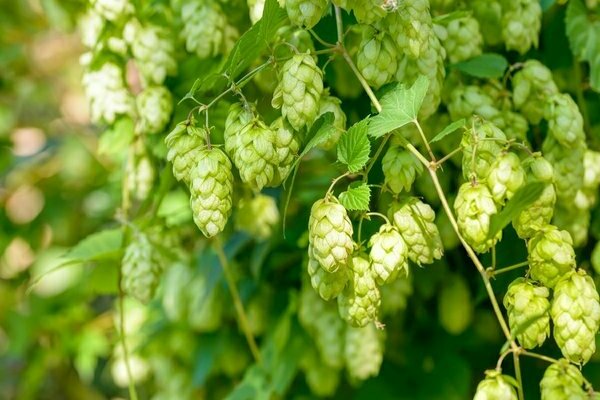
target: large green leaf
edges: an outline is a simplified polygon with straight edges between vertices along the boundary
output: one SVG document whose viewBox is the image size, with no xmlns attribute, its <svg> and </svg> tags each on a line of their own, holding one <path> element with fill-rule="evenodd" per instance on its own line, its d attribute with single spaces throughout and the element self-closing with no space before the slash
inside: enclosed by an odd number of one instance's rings
<svg viewBox="0 0 600 400">
<path fill-rule="evenodd" d="M 65 258 L 71 261 L 77 261 L 82 262 L 106 259 L 117 255 L 120 251 L 122 246 L 123 236 L 122 229 L 118 228 L 101 231 L 90 235 L 81 241 L 70 250 L 65 256 Z"/>
<path fill-rule="evenodd" d="M 368 211 L 370 202 L 370 187 L 365 183 L 355 183 L 350 185 L 346 191 L 341 193 L 339 196 L 340 203 L 347 209 L 353 211 L 353 210 L 362 211 Z"/>
<path fill-rule="evenodd" d="M 430 143 L 434 143 L 441 140 L 447 136 L 448 135 L 465 126 L 466 121 L 464 118 L 453 122 L 448 125 L 432 139 L 431 138 Z"/>
<path fill-rule="evenodd" d="M 368 119 L 363 119 L 351 127 L 346 134 L 342 135 L 337 146 L 337 156 L 339 161 L 347 166 L 350 172 L 358 172 L 365 166 L 369 159 L 369 155 L 371 148 L 368 136 Z"/>
<path fill-rule="evenodd" d="M 399 85 L 382 97 L 381 101 L 382 111 L 376 116 L 371 118 L 369 124 L 369 135 L 376 138 L 382 136 L 415 120 L 421 107 L 424 97 L 427 92 L 429 85 L 428 77 L 420 76 L 415 82 L 412 87 L 407 88 L 403 85 Z"/>
<path fill-rule="evenodd" d="M 501 55 L 493 53 L 486 53 L 453 65 L 453 67 L 466 74 L 479 78 L 501 78 L 504 74 L 508 66 L 506 58 Z"/>
<path fill-rule="evenodd" d="M 600 91 L 600 21 L 592 17 L 581 0 L 571 0 L 568 5 L 565 19 L 566 31 L 572 52 L 578 60 L 589 62 L 590 68 L 590 86 L 596 91 Z"/>
</svg>

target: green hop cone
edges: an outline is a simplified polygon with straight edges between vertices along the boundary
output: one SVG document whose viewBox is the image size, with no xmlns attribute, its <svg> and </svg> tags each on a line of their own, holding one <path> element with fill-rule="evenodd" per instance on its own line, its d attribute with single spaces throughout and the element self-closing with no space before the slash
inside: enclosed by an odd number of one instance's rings
<svg viewBox="0 0 600 400">
<path fill-rule="evenodd" d="M 493 98 L 480 87 L 473 85 L 459 85 L 450 92 L 450 97 L 447 105 L 450 115 L 453 120 L 457 120 L 463 118 L 470 119 L 474 114 L 488 120 L 495 120 L 501 114 L 496 104 L 496 100 Z"/>
<path fill-rule="evenodd" d="M 507 50 L 517 50 L 520 54 L 524 54 L 532 47 L 538 47 L 538 39 L 541 27 L 542 13 L 540 2 L 537 0 L 503 0 L 502 30 L 502 34 Z"/>
<path fill-rule="evenodd" d="M 179 287 L 172 289 L 175 290 L 184 291 L 185 296 L 184 301 L 187 307 L 187 322 L 196 332 L 213 332 L 218 330 L 222 327 L 222 323 L 224 311 L 224 301 L 222 289 L 219 285 L 211 285 L 209 275 L 203 272 L 196 272 L 188 281 L 181 283 Z"/>
<path fill-rule="evenodd" d="M 493 370 L 488 370 L 486 373 L 486 378 L 479 383 L 473 400 L 517 400 L 518 398 L 514 386 L 508 382 L 504 375 L 497 371 Z"/>
<path fill-rule="evenodd" d="M 165 265 L 164 261 L 146 234 L 142 233 L 136 233 L 125 249 L 122 261 L 122 284 L 125 292 L 142 302 L 147 303 L 153 298 Z"/>
<path fill-rule="evenodd" d="M 446 331 L 454 335 L 459 335 L 467 329 L 473 320 L 473 313 L 474 309 L 470 291 L 466 281 L 460 274 L 453 274 L 444 280 L 444 284 L 438 298 L 438 316 L 440 324 Z"/>
<path fill-rule="evenodd" d="M 310 350 L 304 352 L 299 364 L 305 375 L 306 383 L 313 394 L 319 397 L 330 397 L 334 395 L 340 383 L 340 373 L 339 369 L 330 367 L 325 364 L 314 349 L 310 348 Z"/>
<path fill-rule="evenodd" d="M 500 205 L 504 204 L 506 200 L 510 200 L 514 194 L 525 182 L 525 172 L 521 164 L 521 161 L 517 155 L 513 153 L 508 152 L 501 155 L 494 161 L 490 167 L 486 183 L 495 202 Z"/>
<path fill-rule="evenodd" d="M 293 163 L 298 153 L 300 147 L 300 143 L 293 129 L 284 118 L 279 117 L 269 126 L 275 135 L 275 140 L 274 144 L 277 157 L 274 178 L 269 184 L 269 186 L 278 186 L 286 179 L 291 169 Z"/>
<path fill-rule="evenodd" d="M 490 122 L 475 120 L 470 129 L 465 130 L 461 142 L 461 146 L 463 150 L 463 161 L 462 166 L 464 179 L 469 180 L 474 176 L 483 182 L 488 177 L 491 165 L 495 162 L 496 158 L 501 154 L 506 137 L 502 131 Z"/>
<path fill-rule="evenodd" d="M 397 11 L 390 14 L 387 18 L 385 26 L 389 29 L 390 33 L 401 50 L 409 57 L 416 60 L 423 57 L 431 44 L 430 38 L 435 36 L 433 32 L 433 25 L 429 7 L 429 0 L 399 1 Z"/>
<path fill-rule="evenodd" d="M 181 19 L 183 23 L 182 37 L 185 41 L 187 51 L 195 54 L 202 59 L 213 57 L 219 54 L 227 52 L 231 46 L 230 42 L 237 37 L 237 33 L 233 27 L 228 24 L 227 18 L 218 2 L 210 0 L 208 1 L 196 1 L 185 2 L 181 8 Z"/>
<path fill-rule="evenodd" d="M 431 264 L 435 260 L 441 258 L 443 253 L 443 246 L 439 232 L 434 222 L 435 218 L 435 213 L 430 206 L 416 198 L 410 198 L 401 203 L 393 205 L 390 209 L 390 217 L 404 240 L 408 248 L 408 258 L 415 263 L 419 265 L 426 264 Z"/>
<path fill-rule="evenodd" d="M 596 350 L 595 337 L 600 327 L 600 302 L 598 293 L 592 278 L 586 274 L 584 270 L 580 269 L 568 273 L 556 284 L 550 313 L 554 324 L 553 336 L 564 357 L 570 361 L 581 365 L 587 363 Z"/>
<path fill-rule="evenodd" d="M 204 129 L 186 125 L 185 123 L 179 123 L 165 139 L 166 144 L 168 149 L 167 154 L 167 160 L 173 164 L 173 174 L 176 179 L 188 183 L 190 179 L 190 171 L 197 164 L 198 154 L 204 145 L 204 140 L 206 132 Z"/>
<path fill-rule="evenodd" d="M 385 224 L 380 227 L 379 231 L 371 237 L 369 244 L 371 248 L 369 255 L 371 262 L 373 271 L 377 284 L 381 285 L 393 282 L 399 275 L 408 275 L 408 265 L 407 260 L 408 252 L 408 248 L 402 237 L 396 228 L 390 224 Z"/>
<path fill-rule="evenodd" d="M 329 95 L 329 88 L 325 89 L 320 99 L 318 117 L 329 112 L 333 113 L 334 117 L 333 125 L 335 129 L 329 138 L 319 144 L 319 147 L 325 150 L 330 150 L 335 146 L 346 129 L 346 121 L 347 119 L 345 114 L 341 107 L 341 101 L 339 98 Z"/>
<path fill-rule="evenodd" d="M 470 59 L 481 54 L 483 46 L 483 39 L 477 19 L 471 16 L 468 16 L 463 18 L 451 20 L 445 27 L 445 36 L 442 40 L 443 45 L 447 53 L 450 63 L 456 63 Z"/>
<path fill-rule="evenodd" d="M 581 145 L 585 140 L 585 134 L 583 124 L 583 118 L 577 104 L 568 94 L 561 94 L 557 93 L 550 97 L 546 106 L 545 113 L 545 119 L 548 120 L 548 132 L 562 147 L 570 148 Z"/>
<path fill-rule="evenodd" d="M 232 210 L 233 175 L 231 162 L 225 153 L 215 146 L 202 148 L 198 153 L 195 166 L 190 170 L 190 199 L 194 222 L 206 237 L 213 237 L 224 229 Z"/>
<path fill-rule="evenodd" d="M 548 299 L 549 295 L 549 290 L 543 286 L 538 286 L 524 278 L 516 278 L 509 286 L 503 302 L 508 314 L 510 329 L 524 348 L 531 349 L 542 345 L 547 337 L 550 336 L 550 319 L 549 315 L 550 303 Z"/>
<path fill-rule="evenodd" d="M 398 51 L 395 43 L 391 36 L 383 31 L 378 31 L 370 26 L 362 26 L 362 38 L 356 58 L 358 68 L 369 85 L 378 88 L 393 80 L 398 68 Z"/>
<path fill-rule="evenodd" d="M 279 82 L 275 90 L 272 102 L 273 107 L 280 108 L 283 116 L 295 130 L 299 130 L 306 126 L 310 126 L 314 121 L 318 115 L 320 98 L 323 91 L 323 74 L 320 68 L 316 64 L 314 58 L 308 53 L 295 55 L 284 64 L 279 75 Z"/>
<path fill-rule="evenodd" d="M 482 253 L 488 251 L 495 243 L 501 239 L 502 235 L 500 231 L 494 238 L 488 238 L 491 218 L 498 211 L 492 195 L 489 190 L 485 185 L 476 183 L 464 183 L 459 189 L 454 205 L 459 230 L 466 241 L 476 252 Z"/>
<path fill-rule="evenodd" d="M 384 0 L 341 0 L 347 2 L 346 6 L 341 6 L 344 8 L 348 8 L 352 9 L 357 21 L 362 24 L 372 24 L 384 18 L 387 14 L 384 4 Z"/>
<path fill-rule="evenodd" d="M 285 7 L 290 21 L 295 25 L 309 29 L 316 25 L 322 17 L 328 5 L 328 0 L 285 0 Z"/>
<path fill-rule="evenodd" d="M 528 260 L 530 267 L 530 272 L 531 278 L 540 282 L 546 287 L 553 288 L 561 277 L 575 268 L 575 255 L 570 234 L 566 231 L 562 231 L 551 225 L 547 225 L 542 228 L 529 240 L 527 245 L 528 251 Z"/>
<path fill-rule="evenodd" d="M 478 21 L 481 27 L 486 27 L 481 31 L 485 44 L 494 46 L 500 44 L 502 41 L 502 0 L 470 0 L 469 4 L 472 10 L 474 16 Z"/>
<path fill-rule="evenodd" d="M 561 400 L 565 399 L 574 400 L 585 400 L 590 398 L 583 388 L 584 380 L 580 370 L 575 366 L 571 364 L 565 359 L 561 359 L 552 364 L 547 368 L 541 381 L 540 380 L 541 400 Z"/>
<path fill-rule="evenodd" d="M 322 299 L 327 301 L 336 298 L 344 290 L 349 276 L 348 269 L 345 265 L 334 272 L 327 272 L 314 257 L 312 247 L 308 246 L 308 259 L 307 264 L 308 274 L 310 277 L 310 283 Z"/>
<path fill-rule="evenodd" d="M 353 227 L 346 210 L 335 198 L 328 198 L 319 200 L 312 205 L 309 223 L 309 242 L 312 247 L 312 254 L 316 260 L 324 270 L 331 273 L 347 266 L 350 261 L 351 255 L 354 250 L 354 242 L 352 238 L 353 232 Z"/>
<path fill-rule="evenodd" d="M 392 192 L 397 193 L 410 190 L 417 176 L 421 174 L 423 167 L 413 154 L 406 150 L 398 146 L 390 146 L 386 152 L 382 160 L 382 168 L 384 175 L 384 180 L 385 184 Z"/>
<path fill-rule="evenodd" d="M 554 212 L 554 208 L 556 201 L 556 191 L 553 183 L 554 179 L 554 173 L 552 165 L 538 153 L 532 157 L 524 161 L 523 165 L 527 172 L 528 181 L 535 181 L 545 183 L 545 187 L 541 195 L 532 203 L 526 209 L 522 211 L 513 219 L 512 223 L 519 237 L 526 239 L 531 237 L 539 230 L 551 222 Z"/>
<path fill-rule="evenodd" d="M 251 198 L 243 198 L 239 200 L 235 221 L 236 228 L 245 231 L 258 240 L 264 240 L 271 237 L 274 227 L 279 222 L 280 214 L 275 199 L 272 197 L 258 193 Z"/>
<path fill-rule="evenodd" d="M 239 147 L 238 141 L 241 131 L 254 119 L 255 109 L 251 104 L 242 105 L 241 103 L 233 103 L 229 109 L 225 123 L 224 136 L 225 151 L 232 159 L 236 159 L 236 152 Z"/>
<path fill-rule="evenodd" d="M 138 151 L 133 158 L 133 162 L 128 163 L 127 174 L 127 180 L 126 182 L 133 197 L 140 201 L 147 199 L 151 192 L 155 181 L 156 171 L 150 158 L 145 151 Z"/>
<path fill-rule="evenodd" d="M 513 94 L 513 99 L 516 110 L 520 111 L 528 120 L 531 124 L 538 124 L 543 117 L 546 104 L 551 95 L 558 93 L 558 89 L 553 79 L 551 71 L 545 66 L 537 60 L 528 60 L 523 64 L 523 68 L 516 73 L 512 78 Z"/>
<path fill-rule="evenodd" d="M 382 335 L 377 329 L 374 324 L 369 324 L 363 328 L 350 327 L 346 328 L 344 355 L 347 371 L 352 382 L 359 382 L 378 375 L 383 359 L 383 352 L 384 354 Z"/>
<path fill-rule="evenodd" d="M 96 12 L 106 19 L 110 21 L 116 21 L 133 12 L 133 6 L 129 0 L 93 0 L 91 2 Z"/>
<path fill-rule="evenodd" d="M 571 236 L 574 247 L 581 247 L 585 246 L 588 240 L 588 236 L 591 220 L 591 213 L 589 209 L 581 209 L 577 207 L 577 198 L 574 204 L 564 204 L 558 203 L 554 211 L 552 222 L 554 224 L 558 227 L 568 232 Z"/>
<path fill-rule="evenodd" d="M 171 94 L 167 88 L 163 86 L 153 86 L 145 89 L 137 96 L 136 101 L 139 118 L 139 127 L 142 132 L 149 134 L 161 133 L 169 122 L 173 109 L 173 99 Z"/>
<path fill-rule="evenodd" d="M 353 256 L 350 266 L 349 280 L 347 285 L 338 297 L 338 304 L 340 316 L 354 327 L 365 327 L 370 323 L 377 320 L 381 301 L 380 293 L 375 281 L 369 260 L 362 256 Z"/>
</svg>

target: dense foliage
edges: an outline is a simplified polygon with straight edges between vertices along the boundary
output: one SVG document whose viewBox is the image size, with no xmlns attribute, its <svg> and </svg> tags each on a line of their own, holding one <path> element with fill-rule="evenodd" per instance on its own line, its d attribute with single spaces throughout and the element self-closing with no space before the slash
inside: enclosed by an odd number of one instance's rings
<svg viewBox="0 0 600 400">
<path fill-rule="evenodd" d="M 76 2 L 41 0 L 4 6 L 0 13 L 0 125 L 2 179 L 0 189 L 0 397 L 10 399 L 228 399 L 324 398 L 433 399 L 594 399 L 600 386 L 600 359 L 596 350 L 600 320 L 600 299 L 596 285 L 600 276 L 600 4 L 594 0 L 150 0 L 95 0 Z"/>
</svg>

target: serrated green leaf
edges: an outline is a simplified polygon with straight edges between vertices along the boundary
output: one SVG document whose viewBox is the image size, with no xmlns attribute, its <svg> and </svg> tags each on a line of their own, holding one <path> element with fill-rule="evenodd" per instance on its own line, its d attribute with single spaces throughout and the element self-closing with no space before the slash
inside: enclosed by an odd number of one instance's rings
<svg viewBox="0 0 600 400">
<path fill-rule="evenodd" d="M 429 81 L 427 77 L 421 75 L 415 82 L 412 87 L 408 88 L 401 84 L 384 95 L 381 100 L 382 111 L 376 116 L 369 119 L 369 135 L 375 138 L 380 137 L 413 121 L 416 119 L 424 98 L 429 86 Z"/>
<path fill-rule="evenodd" d="M 459 11 L 455 11 L 441 15 L 435 17 L 433 20 L 434 23 L 444 25 L 455 20 L 459 20 L 468 17 L 472 15 L 472 12 L 467 10 L 461 10 Z"/>
<path fill-rule="evenodd" d="M 122 229 L 116 228 L 98 232 L 90 235 L 82 240 L 69 251 L 68 251 L 64 257 L 70 261 L 76 261 L 81 262 L 105 259 L 113 256 L 119 252 L 122 246 L 123 236 Z"/>
<path fill-rule="evenodd" d="M 572 0 L 568 3 L 565 19 L 566 32 L 572 52 L 578 60 L 586 60 L 587 50 L 590 46 L 590 41 L 594 41 L 595 37 L 592 27 L 592 23 L 588 19 L 587 9 L 581 0 Z"/>
<path fill-rule="evenodd" d="M 432 139 L 431 138 L 430 143 L 434 143 L 443 139 L 444 138 L 448 135 L 465 126 L 466 121 L 464 118 L 457 121 L 455 121 L 451 123 L 447 126 Z"/>
<path fill-rule="evenodd" d="M 465 61 L 455 64 L 451 67 L 455 68 L 464 73 L 479 78 L 501 78 L 508 67 L 508 61 L 502 55 L 494 53 L 485 53 Z"/>
<path fill-rule="evenodd" d="M 370 187 L 365 183 L 361 183 L 357 185 L 350 185 L 347 190 L 339 195 L 339 200 L 342 205 L 348 210 L 365 211 L 369 211 L 370 195 Z"/>
<path fill-rule="evenodd" d="M 368 119 L 363 119 L 348 129 L 347 133 L 341 136 L 337 146 L 337 156 L 339 161 L 347 166 L 349 171 L 354 173 L 359 171 L 365 166 L 368 161 L 371 148 L 367 134 L 368 134 Z"/>
<path fill-rule="evenodd" d="M 508 202 L 502 211 L 492 216 L 490 223 L 490 229 L 488 234 L 488 238 L 493 238 L 511 222 L 519 213 L 525 209 L 532 203 L 539 198 L 545 187 L 545 184 L 540 182 L 532 182 L 520 188 Z"/>
</svg>

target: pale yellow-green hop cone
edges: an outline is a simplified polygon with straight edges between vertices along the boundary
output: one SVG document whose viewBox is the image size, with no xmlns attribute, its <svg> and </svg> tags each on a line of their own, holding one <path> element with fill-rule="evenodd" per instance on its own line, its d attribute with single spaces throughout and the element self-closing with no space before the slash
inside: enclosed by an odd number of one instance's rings
<svg viewBox="0 0 600 400">
<path fill-rule="evenodd" d="M 181 8 L 181 18 L 183 25 L 181 36 L 185 41 L 185 46 L 187 51 L 195 54 L 202 59 L 213 57 L 221 53 L 223 50 L 227 34 L 226 29 L 228 26 L 227 17 L 218 2 L 210 0 L 208 1 L 193 1 L 185 2 Z"/>
<path fill-rule="evenodd" d="M 307 53 L 296 54 L 283 65 L 279 75 L 279 82 L 275 90 L 272 101 L 272 106 L 276 108 L 280 108 L 283 116 L 296 131 L 312 124 L 318 115 L 320 98 L 323 91 L 323 73 L 320 68 L 316 65 L 315 61 L 311 54 Z"/>
<path fill-rule="evenodd" d="M 385 224 L 380 227 L 379 231 L 372 236 L 369 242 L 371 249 L 369 255 L 371 262 L 373 271 L 377 284 L 381 285 L 393 282 L 399 275 L 408 275 L 408 248 L 402 237 L 396 228 L 390 224 Z"/>
<path fill-rule="evenodd" d="M 341 5 L 341 8 L 352 9 L 357 21 L 362 24 L 372 24 L 377 22 L 386 16 L 387 12 L 384 6 L 384 0 L 337 0 L 332 3 L 345 3 L 345 5 Z"/>
<path fill-rule="evenodd" d="M 447 104 L 448 110 L 452 119 L 457 120 L 462 118 L 469 119 L 474 115 L 481 117 L 488 120 L 493 121 L 499 117 L 501 113 L 497 106 L 497 101 L 484 91 L 480 86 L 472 85 L 459 85 L 450 92 L 449 100 Z"/>
<path fill-rule="evenodd" d="M 214 236 L 223 230 L 231 214 L 232 206 L 233 178 L 231 161 L 221 149 L 214 147 L 204 147 L 198 154 L 195 167 L 190 170 L 190 199 L 194 222 L 206 237 Z"/>
<path fill-rule="evenodd" d="M 435 213 L 429 205 L 415 198 L 409 198 L 401 203 L 393 205 L 389 211 L 389 215 L 408 247 L 408 258 L 415 263 L 419 265 L 426 264 L 430 264 L 435 260 L 441 258 L 443 253 L 443 246 L 439 232 L 435 223 Z"/>
<path fill-rule="evenodd" d="M 524 161 L 523 165 L 527 173 L 527 178 L 528 182 L 541 182 L 545 184 L 543 191 L 539 197 L 524 210 L 519 213 L 513 220 L 512 224 L 520 238 L 526 239 L 531 237 L 539 230 L 550 223 L 554 214 L 554 207 L 556 203 L 556 191 L 554 185 L 554 171 L 552 165 L 538 153 L 532 157 Z"/>
<path fill-rule="evenodd" d="M 369 85 L 378 88 L 394 79 L 398 66 L 398 49 L 392 37 L 384 31 L 378 31 L 370 26 L 364 26 L 362 32 L 362 38 L 356 58 L 356 63 L 357 67 Z"/>
<path fill-rule="evenodd" d="M 346 267 L 350 261 L 351 255 L 354 250 L 354 242 L 352 238 L 353 232 L 353 227 L 346 210 L 334 197 L 318 200 L 313 204 L 309 221 L 309 242 L 312 247 L 312 252 L 314 257 L 324 270 L 328 272 L 334 272 L 341 268 Z"/>
<path fill-rule="evenodd" d="M 598 292 L 591 277 L 586 274 L 583 269 L 567 273 L 555 286 L 551 309 L 551 315 L 554 326 L 553 335 L 555 340 L 562 352 L 563 356 L 573 363 L 582 365 L 587 363 L 596 350 L 595 337 L 600 327 L 600 302 Z"/>
<path fill-rule="evenodd" d="M 122 283 L 124 291 L 135 298 L 144 303 L 148 303 L 153 297 L 155 293 L 165 266 L 165 263 L 145 233 L 135 233 L 131 241 L 125 249 L 122 261 Z"/>
<path fill-rule="evenodd" d="M 173 100 L 170 92 L 165 86 L 153 86 L 147 88 L 140 93 L 136 99 L 137 108 L 139 117 L 139 126 L 141 131 L 148 134 L 152 134 L 161 133 L 170 120 L 173 109 Z"/>
<path fill-rule="evenodd" d="M 176 179 L 188 183 L 190 179 L 190 171 L 197 163 L 198 155 L 204 145 L 204 141 L 207 133 L 204 129 L 186 125 L 185 123 L 179 123 L 165 139 L 166 144 L 168 149 L 167 154 L 167 160 L 173 164 L 173 174 Z"/>
<path fill-rule="evenodd" d="M 334 395 L 340 383 L 340 368 L 333 368 L 325 364 L 316 351 L 311 347 L 302 354 L 299 365 L 304 373 L 306 382 L 310 390 L 315 396 L 322 397 L 330 397 Z"/>
<path fill-rule="evenodd" d="M 493 198 L 487 186 L 477 183 L 473 183 L 467 182 L 460 186 L 454 205 L 458 226 L 462 236 L 471 247 L 477 252 L 482 253 L 488 251 L 497 241 L 501 240 L 502 235 L 500 231 L 494 238 L 488 238 L 490 226 L 491 217 L 497 213 L 497 208 Z"/>
<path fill-rule="evenodd" d="M 539 1 L 535 0 L 504 0 L 503 4 L 502 27 L 502 34 L 507 50 L 517 50 L 520 54 L 524 54 L 532 47 L 537 48 L 542 19 L 542 9 Z"/>
<path fill-rule="evenodd" d="M 290 21 L 295 25 L 309 29 L 316 25 L 324 14 L 328 5 L 328 0 L 285 0 L 285 7 Z"/>
<path fill-rule="evenodd" d="M 528 60 L 523 64 L 523 68 L 514 74 L 512 79 L 513 95 L 513 99 L 516 110 L 520 111 L 528 120 L 531 124 L 538 124 L 543 117 L 546 103 L 548 98 L 554 94 L 558 93 L 558 89 L 553 79 L 551 71 L 545 66 L 537 60 Z"/>
<path fill-rule="evenodd" d="M 254 108 L 251 104 L 243 105 L 240 103 L 234 103 L 230 106 L 225 123 L 224 140 L 225 150 L 231 159 L 235 160 L 237 151 L 239 147 L 238 140 L 242 131 L 254 117 Z"/>
<path fill-rule="evenodd" d="M 353 256 L 350 266 L 350 277 L 347 285 L 338 297 L 338 306 L 341 317 L 354 327 L 363 327 L 372 322 L 377 320 L 381 301 L 380 293 L 375 281 L 369 260 L 361 255 Z"/>
<path fill-rule="evenodd" d="M 486 373 L 486 378 L 479 383 L 473 400 L 516 400 L 518 399 L 516 391 L 514 386 L 506 380 L 506 379 L 500 372 L 493 370 L 488 370 Z"/>
<path fill-rule="evenodd" d="M 335 298 L 342 292 L 348 281 L 349 277 L 348 267 L 344 265 L 339 267 L 336 272 L 329 272 L 322 268 L 318 261 L 314 257 L 312 248 L 309 244 L 308 253 L 307 268 L 310 279 L 311 285 L 321 298 L 327 301 Z"/>
<path fill-rule="evenodd" d="M 334 118 L 333 125 L 335 129 L 328 139 L 319 144 L 319 147 L 326 150 L 332 149 L 337 143 L 342 135 L 346 130 L 346 123 L 347 119 L 345 114 L 341 107 L 341 101 L 339 98 L 329 95 L 329 89 L 324 89 L 323 93 L 320 99 L 318 117 L 328 112 L 333 113 Z"/>
<path fill-rule="evenodd" d="M 270 128 L 274 132 L 275 138 L 275 147 L 277 158 L 275 173 L 273 180 L 269 182 L 269 186 L 278 186 L 286 179 L 291 169 L 293 163 L 298 153 L 300 147 L 300 143 L 296 133 L 287 121 L 283 117 L 279 117 L 272 123 Z"/>
<path fill-rule="evenodd" d="M 527 245 L 528 251 L 528 260 L 530 267 L 530 274 L 531 278 L 540 282 L 545 286 L 549 288 L 553 288 L 562 276 L 573 270 L 576 266 L 575 259 L 575 255 L 570 234 L 566 231 L 562 231 L 552 225 L 547 225 L 536 232 L 536 234 L 529 240 Z"/>
<path fill-rule="evenodd" d="M 467 17 L 451 20 L 445 27 L 446 34 L 442 41 L 443 45 L 447 52 L 448 58 L 451 63 L 456 63 L 470 59 L 481 54 L 483 46 L 483 38 L 480 31 L 480 27 L 478 22 L 472 15 Z"/>
<path fill-rule="evenodd" d="M 448 332 L 454 335 L 458 335 L 465 331 L 472 323 L 474 310 L 472 298 L 467 282 L 462 275 L 456 274 L 451 274 L 448 278 L 444 279 L 443 286 L 439 294 L 438 301 L 438 317 L 440 325 Z"/>
<path fill-rule="evenodd" d="M 346 331 L 344 355 L 346 366 L 350 380 L 354 382 L 359 382 L 378 375 L 383 359 L 384 348 L 383 347 L 382 332 L 378 331 L 374 324 L 372 323 L 362 328 L 348 327 Z"/>
<path fill-rule="evenodd" d="M 474 120 L 469 128 L 463 134 L 461 142 L 461 146 L 463 150 L 463 156 L 462 167 L 465 180 L 469 180 L 474 176 L 483 182 L 487 178 L 491 166 L 502 151 L 503 146 L 506 142 L 506 137 L 502 131 L 490 122 L 478 120 Z"/>
<path fill-rule="evenodd" d="M 547 368 L 541 381 L 540 380 L 541 400 L 582 400 L 591 399 L 590 395 L 583 389 L 584 379 L 580 370 L 575 366 L 571 364 L 565 359 L 561 359 L 552 364 Z"/>
<path fill-rule="evenodd" d="M 585 134 L 583 124 L 583 118 L 576 102 L 567 94 L 561 94 L 557 93 L 550 97 L 546 106 L 545 113 L 545 118 L 548 122 L 548 131 L 550 135 L 564 147 L 571 148 L 580 144 L 585 141 Z"/>
<path fill-rule="evenodd" d="M 548 288 L 536 285 L 524 278 L 516 278 L 509 286 L 503 302 L 508 314 L 510 329 L 524 348 L 531 349 L 542 345 L 547 337 L 550 336 L 550 318 L 549 314 L 550 306 Z"/>
<path fill-rule="evenodd" d="M 406 55 L 412 59 L 416 59 L 423 58 L 430 45 L 430 38 L 434 36 L 432 20 L 429 8 L 429 0 L 415 0 L 398 2 L 398 9 L 387 17 L 385 26 L 389 29 L 390 33 L 399 47 Z"/>
<path fill-rule="evenodd" d="M 491 165 L 487 179 L 485 183 L 489 189 L 495 202 L 500 205 L 504 204 L 506 200 L 510 200 L 514 194 L 525 182 L 525 172 L 521 164 L 521 161 L 516 154 L 508 152 L 500 155 Z"/>
<path fill-rule="evenodd" d="M 236 228 L 245 231 L 258 240 L 264 240 L 270 238 L 274 228 L 279 221 L 280 215 L 275 198 L 260 193 L 251 198 L 243 198 L 239 200 L 238 207 L 235 217 L 235 222 Z"/>
<path fill-rule="evenodd" d="M 382 168 L 384 175 L 384 180 L 385 184 L 392 192 L 397 193 L 410 190 L 416 178 L 423 170 L 423 166 L 412 153 L 398 146 L 390 146 L 386 152 L 382 160 Z"/>
</svg>

